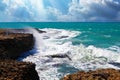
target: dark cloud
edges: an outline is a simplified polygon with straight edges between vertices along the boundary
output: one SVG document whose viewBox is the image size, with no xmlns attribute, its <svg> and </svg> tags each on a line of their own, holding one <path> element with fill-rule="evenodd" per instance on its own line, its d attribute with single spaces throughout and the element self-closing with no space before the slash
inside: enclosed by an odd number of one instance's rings
<svg viewBox="0 0 120 80">
<path fill-rule="evenodd" d="M 110 1 L 112 2 L 105 0 L 105 2 L 107 5 L 108 6 L 113 9 L 117 11 L 120 11 L 120 0 Z"/>
<path fill-rule="evenodd" d="M 106 18 L 107 19 L 111 19 L 116 17 L 117 15 L 117 11 L 113 9 L 110 7 L 109 7 L 106 5 L 102 6 L 104 5 L 94 4 L 93 4 L 89 7 L 93 10 L 90 11 L 94 13 L 91 14 L 95 14 L 93 16 L 99 17 L 103 17 L 103 19 Z"/>
<path fill-rule="evenodd" d="M 72 17 L 71 21 L 73 21 L 74 18 L 74 22 L 75 21 L 113 21 L 120 20 L 118 17 L 120 12 L 120 1 L 116 0 L 85 0 L 87 1 L 83 0 L 73 0 L 73 2 L 71 2 L 71 4 L 69 8 L 69 14 L 67 14 L 68 17 Z M 67 19 L 65 18 L 64 18 L 65 20 Z M 72 15 L 69 15 L 70 14 Z"/>
</svg>

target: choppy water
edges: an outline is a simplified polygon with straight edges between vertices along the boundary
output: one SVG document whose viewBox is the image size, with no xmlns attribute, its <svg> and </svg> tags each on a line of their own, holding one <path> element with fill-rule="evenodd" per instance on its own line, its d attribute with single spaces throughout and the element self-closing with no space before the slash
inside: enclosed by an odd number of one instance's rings
<svg viewBox="0 0 120 80">
<path fill-rule="evenodd" d="M 4 27 L 9 28 L 7 27 L 16 28 L 20 28 L 20 26 L 24 27 L 26 26 L 39 28 L 41 30 L 46 31 L 46 33 L 39 34 L 36 30 L 32 29 L 29 30 L 32 32 L 33 32 L 35 39 L 36 37 L 36 41 L 35 48 L 27 53 L 32 55 L 30 55 L 25 58 L 21 57 L 23 61 L 30 61 L 35 63 L 36 65 L 36 69 L 41 79 L 42 80 L 58 80 L 65 75 L 68 74 L 76 72 L 80 70 L 86 70 L 84 71 L 91 70 L 92 70 L 100 68 L 114 68 L 119 69 L 120 67 L 120 23 L 56 23 L 52 22 L 54 23 L 10 23 L 4 24 L 6 23 L 0 23 L 1 24 L 1 28 Z M 62 58 L 55 57 L 51 57 L 51 55 L 54 56 L 52 55 L 62 56 Z M 16 26 L 18 25 L 19 27 Z"/>
</svg>

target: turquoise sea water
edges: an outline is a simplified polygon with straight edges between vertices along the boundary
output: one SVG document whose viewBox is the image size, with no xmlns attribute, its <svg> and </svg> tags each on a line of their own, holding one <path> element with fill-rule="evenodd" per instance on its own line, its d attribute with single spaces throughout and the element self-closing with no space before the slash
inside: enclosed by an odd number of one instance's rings
<svg viewBox="0 0 120 80">
<path fill-rule="evenodd" d="M 60 29 L 71 30 L 80 31 L 81 33 L 80 35 L 72 39 L 73 44 L 77 45 L 78 44 L 82 44 L 80 43 L 87 45 L 85 46 L 92 45 L 93 45 L 97 47 L 107 48 L 112 46 L 116 46 L 120 47 L 120 23 L 118 22 L 109 22 L 105 23 L 95 22 L 91 23 L 93 22 L 85 22 L 87 23 L 83 22 L 39 22 L 41 23 L 37 22 L 19 22 L 13 23 L 15 22 L 9 23 L 11 22 L 6 23 L 2 23 L 1 21 L 0 26 L 0 28 L 21 28 L 28 27 L 43 28 L 53 28 Z"/>
<path fill-rule="evenodd" d="M 36 22 L 38 23 L 34 22 L 20 22 L 16 23 L 12 22 L 14 23 L 0 23 L 0 28 L 25 28 L 27 27 L 38 28 L 44 31 L 46 31 L 46 33 L 41 34 L 37 32 L 33 29 L 30 29 L 31 33 L 32 31 L 36 41 L 35 44 L 35 48 L 33 48 L 33 50 L 26 52 L 27 56 L 24 56 L 24 55 L 20 57 L 20 60 L 24 61 L 28 61 L 32 62 L 36 64 L 36 69 L 41 79 L 42 80 L 59 80 L 64 76 L 68 74 L 76 72 L 80 70 L 86 70 L 84 71 L 90 70 L 94 70 L 100 68 L 111 68 L 120 69 L 120 23 L 114 22 L 110 23 L 101 23 L 97 22 L 93 23 L 89 22 L 85 23 L 79 22 L 50 22 L 40 22 L 42 23 Z M 61 55 L 65 57 L 62 58 L 51 58 L 50 55 Z M 67 54 L 68 57 L 66 57 Z"/>
</svg>

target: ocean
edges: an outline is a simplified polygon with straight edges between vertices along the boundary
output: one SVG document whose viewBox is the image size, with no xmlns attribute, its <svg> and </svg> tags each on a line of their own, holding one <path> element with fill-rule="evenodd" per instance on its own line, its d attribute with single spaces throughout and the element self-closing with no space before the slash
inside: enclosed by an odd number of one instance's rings
<svg viewBox="0 0 120 80">
<path fill-rule="evenodd" d="M 0 28 L 24 28 L 29 27 L 34 36 L 36 41 L 34 49 L 25 53 L 26 54 L 30 54 L 26 56 L 22 55 L 18 60 L 34 62 L 36 65 L 36 69 L 41 79 L 42 80 L 58 80 L 64 76 L 71 73 L 74 73 L 81 70 L 87 71 L 89 70 L 93 70 L 101 68 L 111 68 L 120 69 L 120 23 L 118 22 L 106 22 L 108 23 L 102 22 L 6 22 L 2 23 L 1 21 L 0 26 Z M 35 29 L 32 28 L 37 28 L 47 32 L 42 34 L 38 33 Z"/>
</svg>

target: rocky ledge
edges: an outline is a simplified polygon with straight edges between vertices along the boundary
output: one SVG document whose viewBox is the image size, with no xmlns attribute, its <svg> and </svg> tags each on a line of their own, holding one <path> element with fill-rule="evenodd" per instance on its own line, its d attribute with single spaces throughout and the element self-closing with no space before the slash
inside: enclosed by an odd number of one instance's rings
<svg viewBox="0 0 120 80">
<path fill-rule="evenodd" d="M 17 29 L 18 33 L 12 32 L 14 30 L 10 29 L 0 29 L 0 80 L 39 80 L 38 74 L 37 73 L 35 69 L 35 65 L 34 63 L 24 62 L 19 62 L 14 60 L 17 59 L 22 53 L 27 51 L 33 48 L 34 44 L 34 39 L 32 34 L 28 33 L 20 33 L 19 30 L 18 31 Z"/>
<path fill-rule="evenodd" d="M 8 30 L 2 30 L 1 28 L 0 33 L 0 59 L 14 59 L 18 58 L 21 54 L 22 53 L 29 50 L 33 48 L 34 44 L 34 39 L 32 34 L 17 33 L 13 33 L 6 31 Z"/>
<path fill-rule="evenodd" d="M 66 76 L 62 79 L 60 80 L 120 80 L 120 70 L 110 69 L 98 69 L 100 70 L 86 72 L 82 71 L 72 74 Z"/>
<path fill-rule="evenodd" d="M 27 62 L 20 62 L 12 60 L 0 60 L 0 80 L 39 80 L 39 78 L 37 72 L 35 70 L 35 64 Z"/>
</svg>

